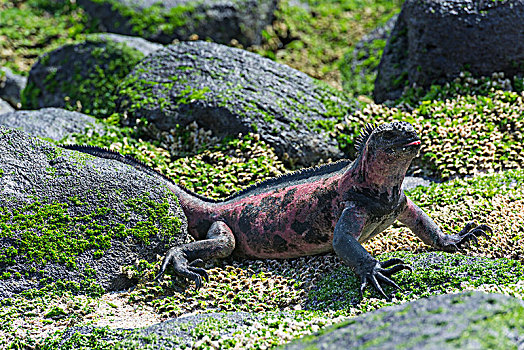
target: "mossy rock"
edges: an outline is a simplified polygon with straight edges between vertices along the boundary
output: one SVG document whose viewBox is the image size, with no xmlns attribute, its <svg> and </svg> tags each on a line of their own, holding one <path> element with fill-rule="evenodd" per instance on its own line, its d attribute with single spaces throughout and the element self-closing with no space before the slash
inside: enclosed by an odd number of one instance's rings
<svg viewBox="0 0 524 350">
<path fill-rule="evenodd" d="M 187 242 L 186 220 L 176 198 L 163 184 L 161 180 L 153 178 L 127 165 L 59 148 L 47 142 L 28 135 L 21 131 L 0 126 L 0 298 L 8 297 L 27 289 L 41 287 L 52 281 L 72 281 L 81 285 L 95 283 L 107 290 L 117 290 L 129 286 L 131 281 L 121 274 L 120 266 L 132 263 L 137 259 L 151 260 L 164 253 L 170 246 Z"/>
<path fill-rule="evenodd" d="M 258 133 L 263 140 L 275 149 L 277 155 L 289 163 L 308 166 L 317 164 L 322 159 L 336 159 L 344 156 L 344 151 L 349 151 L 348 139 L 353 139 L 358 123 L 348 125 L 349 135 L 340 135 L 339 130 L 347 126 L 343 118 L 357 107 L 346 96 L 298 71 L 249 52 L 212 43 L 197 41 L 171 45 L 149 56 L 130 73 L 119 87 L 118 112 L 129 117 L 123 123 L 133 125 L 137 119 L 145 119 L 161 130 L 171 130 L 195 122 L 202 128 L 211 130 L 217 137 L 236 136 L 240 134 Z"/>
<path fill-rule="evenodd" d="M 175 39 L 182 40 L 188 40 L 192 35 L 196 35 L 202 39 L 210 39 L 219 43 L 229 44 L 233 39 L 246 46 L 260 44 L 262 40 L 262 31 L 266 26 L 271 25 L 277 2 L 276 0 L 234 0 L 230 1 L 220 0 L 140 0 L 78 0 L 79 5 L 99 24 L 99 30 L 128 35 L 139 36 L 152 41 L 168 44 Z"/>
<path fill-rule="evenodd" d="M 476 77 L 489 76 L 495 72 L 504 72 L 507 76 L 524 75 L 524 41 L 521 36 L 524 31 L 524 1 L 496 1 L 442 0 L 428 1 L 406 0 L 383 53 L 375 83 L 374 100 L 378 103 L 399 98 L 407 87 L 414 86 L 428 88 L 433 84 L 442 84 L 451 81 L 466 69 Z"/>
<path fill-rule="evenodd" d="M 114 113 L 115 88 L 120 82 L 142 58 L 161 46 L 157 44 L 152 44 L 140 38 L 124 37 L 105 34 L 91 36 L 83 43 L 65 45 L 42 56 L 32 68 L 29 74 L 27 86 L 22 93 L 22 105 L 24 109 L 37 109 L 47 107 L 60 107 L 89 114 L 98 117 L 104 117 Z"/>
<path fill-rule="evenodd" d="M 524 304 L 521 300 L 502 295 L 476 292 L 435 296 L 400 305 L 384 308 L 344 322 L 324 330 L 317 334 L 305 337 L 281 348 L 284 349 L 340 349 L 344 348 L 387 349 L 509 349 L 516 349 L 521 346 L 524 335 Z"/>
<path fill-rule="evenodd" d="M 59 141 L 64 138 L 73 133 L 82 133 L 87 129 L 92 130 L 101 134 L 104 134 L 103 126 L 96 123 L 97 119 L 80 113 L 57 108 L 43 108 L 43 109 L 31 111 L 26 110 L 22 111 L 14 111 L 4 114 L 0 113 L 0 124 L 10 128 L 19 129 L 27 133 L 41 138 Z"/>
</svg>

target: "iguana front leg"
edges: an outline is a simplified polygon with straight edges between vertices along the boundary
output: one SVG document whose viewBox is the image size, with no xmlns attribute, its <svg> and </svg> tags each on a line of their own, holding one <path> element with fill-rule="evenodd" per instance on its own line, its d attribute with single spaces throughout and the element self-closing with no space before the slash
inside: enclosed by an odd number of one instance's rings
<svg viewBox="0 0 524 350">
<path fill-rule="evenodd" d="M 486 225 L 475 226 L 477 225 L 473 222 L 468 223 L 458 234 L 450 235 L 444 234 L 433 220 L 421 209 L 408 198 L 405 208 L 398 218 L 398 220 L 407 226 L 425 243 L 443 251 L 454 252 L 460 250 L 461 246 L 469 241 L 473 241 L 478 244 L 477 237 L 481 235 L 487 237 L 487 232 L 492 232 L 492 229 Z"/>
<path fill-rule="evenodd" d="M 381 282 L 392 286 L 401 289 L 390 277 L 395 273 L 405 269 L 411 270 L 411 267 L 407 265 L 400 259 L 393 259 L 383 262 L 379 262 L 368 252 L 364 248 L 357 240 L 365 230 L 369 219 L 365 210 L 360 208 L 355 203 L 349 203 L 345 208 L 335 227 L 333 241 L 333 247 L 337 255 L 342 259 L 344 263 L 353 268 L 356 274 L 360 276 L 361 282 L 360 292 L 361 296 L 368 283 L 371 283 L 376 290 L 386 299 L 391 300 L 384 292 L 380 284 Z"/>
<path fill-rule="evenodd" d="M 162 277 L 166 270 L 168 265 L 171 263 L 176 274 L 194 281 L 198 290 L 203 284 L 202 279 L 208 280 L 208 274 L 201 266 L 205 260 L 217 258 L 224 258 L 230 255 L 233 251 L 235 247 L 235 238 L 230 228 L 223 221 L 217 221 L 212 224 L 208 232 L 205 240 L 193 242 L 172 248 L 167 252 L 163 260 L 159 274 L 155 279 L 157 281 Z"/>
</svg>

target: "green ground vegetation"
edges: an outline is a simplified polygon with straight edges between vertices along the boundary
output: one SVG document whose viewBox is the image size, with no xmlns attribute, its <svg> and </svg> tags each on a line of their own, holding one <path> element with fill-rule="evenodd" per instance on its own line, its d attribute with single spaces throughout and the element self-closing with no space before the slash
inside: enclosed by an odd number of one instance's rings
<svg viewBox="0 0 524 350">
<path fill-rule="evenodd" d="M 285 0 L 280 3 L 274 25 L 265 30 L 264 35 L 267 42 L 262 46 L 250 48 L 251 50 L 307 73 L 336 87 L 341 87 L 339 72 L 337 71 L 338 63 L 351 45 L 357 42 L 362 36 L 387 20 L 400 10 L 402 1 L 343 0 L 323 1 L 310 0 L 295 3 Z M 0 38 L 4 38 L 0 45 L 0 65 L 5 65 L 18 73 L 27 74 L 31 66 L 42 53 L 50 51 L 65 43 L 81 41 L 84 34 L 95 32 L 95 26 L 76 3 L 68 1 L 58 2 L 47 0 L 0 0 Z M 130 8 L 119 9 L 124 15 L 132 18 L 131 24 L 137 35 L 150 34 L 151 28 L 160 28 L 167 33 L 185 23 L 185 15 L 194 9 L 188 5 L 172 8 L 166 16 L 158 6 L 154 6 L 138 17 L 136 11 Z M 100 2 L 110 2 L 110 0 L 100 0 Z"/>
<path fill-rule="evenodd" d="M 341 82 L 338 66 L 351 45 L 355 44 L 362 36 L 383 23 L 400 10 L 403 0 L 388 1 L 362 0 L 333 0 L 329 1 L 309 0 L 298 2 L 285 0 L 280 2 L 274 25 L 264 33 L 267 43 L 257 48 L 251 48 L 256 52 L 304 72 L 316 78 L 327 82 L 336 87 L 341 87 Z"/>
<path fill-rule="evenodd" d="M 117 11 L 120 15 L 128 20 L 134 35 L 147 38 L 154 36 L 160 32 L 164 33 L 168 35 L 173 33 L 177 28 L 182 27 L 188 23 L 189 17 L 193 21 L 198 21 L 197 16 L 190 16 L 196 8 L 195 2 L 182 3 L 179 5 L 166 10 L 160 1 L 147 8 L 141 9 L 125 5 L 120 2 L 112 0 L 94 0 L 93 2 L 104 4 L 110 4 L 113 10 Z"/>
<path fill-rule="evenodd" d="M 386 45 L 386 40 L 382 39 L 377 39 L 366 43 L 358 50 L 353 48 L 346 52 L 339 66 L 344 91 L 351 96 L 363 96 L 372 98 L 377 71 L 383 51 Z"/>
<path fill-rule="evenodd" d="M 33 64 L 42 53 L 55 49 L 64 44 L 82 40 L 85 34 L 91 31 L 85 16 L 74 2 L 66 1 L 38 0 L 0 0 L 0 66 L 5 66 L 20 74 L 26 75 Z"/>
</svg>

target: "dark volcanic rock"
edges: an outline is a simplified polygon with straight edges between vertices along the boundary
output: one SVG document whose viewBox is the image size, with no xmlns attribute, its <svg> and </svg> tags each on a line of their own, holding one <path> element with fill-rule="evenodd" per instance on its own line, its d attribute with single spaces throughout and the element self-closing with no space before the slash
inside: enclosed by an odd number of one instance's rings
<svg viewBox="0 0 524 350">
<path fill-rule="evenodd" d="M 142 0 L 78 0 L 78 2 L 92 18 L 99 22 L 100 30 L 129 35 L 134 35 L 165 44 L 170 44 L 174 39 L 188 40 L 193 33 L 203 39 L 209 38 L 216 42 L 227 44 L 234 39 L 246 46 L 261 44 L 262 38 L 262 31 L 266 26 L 271 24 L 277 1 L 272 0 Z"/>
<path fill-rule="evenodd" d="M 327 329 L 316 335 L 307 336 L 283 347 L 283 349 L 299 349 L 310 348 L 326 350 L 331 349 L 446 349 L 521 349 L 524 345 L 524 303 L 518 299 L 502 295 L 477 292 L 469 292 L 461 294 L 440 295 L 400 305 L 385 308 L 360 316 Z"/>
<path fill-rule="evenodd" d="M 35 288 L 60 280 L 73 281 L 86 288 L 90 285 L 89 278 L 95 279 L 106 290 L 118 290 L 129 286 L 130 282 L 126 276 L 121 275 L 120 266 L 131 265 L 138 259 L 154 260 L 157 254 L 163 254 L 170 246 L 187 242 L 187 222 L 174 196 L 161 181 L 122 163 L 59 148 L 47 142 L 28 135 L 21 131 L 0 126 L 0 234 L 0 298 L 5 298 L 29 288 Z"/>
<path fill-rule="evenodd" d="M 260 134 L 262 139 L 273 147 L 278 155 L 298 165 L 316 165 L 320 159 L 336 159 L 344 156 L 332 134 L 336 123 L 341 122 L 348 111 L 354 107 L 346 98 L 334 90 L 301 72 L 246 51 L 206 42 L 185 42 L 169 46 L 149 56 L 132 71 L 119 88 L 118 111 L 126 114 L 129 118 L 123 122 L 131 125 L 139 118 L 146 118 L 162 131 L 174 128 L 178 123 L 183 126 L 195 121 L 199 126 L 210 130 L 219 137 L 236 136 L 240 133 L 254 132 Z"/>
<path fill-rule="evenodd" d="M 15 111 L 0 115 L 0 124 L 10 128 L 14 128 L 19 129 L 29 134 L 43 138 L 49 138 L 58 141 L 72 133 L 83 133 L 86 127 L 91 126 L 99 133 L 103 135 L 103 128 L 97 125 L 95 118 L 76 112 L 69 111 L 57 108 L 45 108 L 40 110 L 28 111 Z"/>
<path fill-rule="evenodd" d="M 17 75 L 11 72 L 8 68 L 4 67 L 0 67 L 0 98 L 8 102 L 14 107 L 19 107 L 21 102 L 21 92 L 25 87 L 27 82 L 27 78 L 23 76 Z"/>
<path fill-rule="evenodd" d="M 524 0 L 507 0 L 495 1 L 473 0 L 407 0 L 404 5 L 384 51 L 375 83 L 374 97 L 376 102 L 398 99 L 406 86 L 427 87 L 433 83 L 441 84 L 454 78 L 462 71 L 469 71 L 475 76 L 489 76 L 494 72 L 504 72 L 507 76 L 524 75 Z"/>
<path fill-rule="evenodd" d="M 37 109 L 45 107 L 62 107 L 75 110 L 80 110 L 84 113 L 99 116 L 107 116 L 114 112 L 114 91 L 120 82 L 143 57 L 163 46 L 156 44 L 150 43 L 140 38 L 104 34 L 91 36 L 83 43 L 65 45 L 40 57 L 30 71 L 27 86 L 23 93 L 23 108 L 28 109 Z"/>
<path fill-rule="evenodd" d="M 0 115 L 1 115 L 5 113 L 13 112 L 14 110 L 14 108 L 7 102 L 1 99 L 0 100 Z"/>
</svg>

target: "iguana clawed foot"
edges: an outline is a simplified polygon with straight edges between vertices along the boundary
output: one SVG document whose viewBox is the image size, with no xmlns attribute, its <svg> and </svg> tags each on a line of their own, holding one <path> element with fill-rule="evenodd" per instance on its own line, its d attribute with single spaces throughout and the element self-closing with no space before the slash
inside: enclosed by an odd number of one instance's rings
<svg viewBox="0 0 524 350">
<path fill-rule="evenodd" d="M 492 229 L 487 225 L 481 225 L 477 226 L 475 222 L 473 221 L 466 224 L 466 225 L 458 234 L 445 236 L 446 240 L 444 243 L 444 248 L 450 248 L 445 250 L 454 251 L 461 251 L 462 246 L 471 241 L 472 241 L 477 245 L 479 244 L 478 239 L 479 236 L 483 236 L 489 238 L 487 232 L 492 233 Z"/>
<path fill-rule="evenodd" d="M 408 265 L 404 263 L 404 261 L 398 258 L 393 258 L 384 262 L 380 262 L 376 260 L 369 264 L 366 264 L 356 270 L 356 274 L 360 275 L 361 280 L 360 295 L 362 296 L 364 290 L 369 283 L 386 299 L 390 302 L 391 298 L 386 295 L 381 286 L 380 282 L 394 287 L 401 290 L 403 289 L 395 283 L 390 277 L 394 274 L 405 269 L 412 271 L 412 268 Z"/>
<path fill-rule="evenodd" d="M 162 277 L 166 270 L 168 265 L 171 263 L 176 274 L 182 277 L 184 277 L 195 282 L 196 288 L 198 291 L 203 285 L 203 280 L 209 281 L 208 273 L 202 267 L 205 262 L 201 259 L 196 259 L 189 263 L 185 253 L 178 247 L 169 250 L 163 260 L 160 271 L 155 280 L 158 281 Z"/>
</svg>

